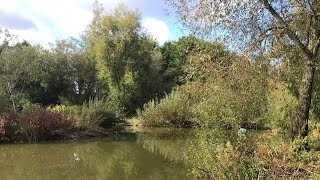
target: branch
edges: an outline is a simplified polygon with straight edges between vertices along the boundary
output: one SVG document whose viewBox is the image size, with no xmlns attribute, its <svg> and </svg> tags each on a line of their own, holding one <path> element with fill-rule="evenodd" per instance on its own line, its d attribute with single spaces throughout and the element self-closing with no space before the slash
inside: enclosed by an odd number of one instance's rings
<svg viewBox="0 0 320 180">
<path fill-rule="evenodd" d="M 254 40 L 249 47 L 245 52 L 245 53 L 250 51 L 254 49 L 254 47 L 260 44 L 261 45 L 264 39 L 265 40 L 268 36 L 268 32 L 273 31 L 273 29 L 276 27 L 272 27 L 268 28 L 264 30 L 259 30 L 264 32 L 261 32 L 259 36 L 256 38 Z"/>
<path fill-rule="evenodd" d="M 276 11 L 270 4 L 268 1 L 269 0 L 260 0 L 260 1 L 264 6 L 279 23 L 284 26 L 284 28 L 287 34 L 295 43 L 302 51 L 305 56 L 309 59 L 313 59 L 313 55 L 305 46 L 300 40 L 296 34 L 289 28 L 289 26 L 280 15 Z"/>
</svg>

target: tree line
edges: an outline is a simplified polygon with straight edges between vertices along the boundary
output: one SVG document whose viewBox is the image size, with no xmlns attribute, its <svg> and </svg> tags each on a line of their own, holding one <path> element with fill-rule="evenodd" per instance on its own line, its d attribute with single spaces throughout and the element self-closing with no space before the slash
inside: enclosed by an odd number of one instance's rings
<svg viewBox="0 0 320 180">
<path fill-rule="evenodd" d="M 291 129 L 292 136 L 307 136 L 310 113 L 315 118 L 319 117 L 318 75 L 317 62 L 319 58 L 320 37 L 319 22 L 319 2 L 314 0 L 300 1 L 270 1 L 266 0 L 248 1 L 181 1 L 167 0 L 180 21 L 193 32 L 193 36 L 182 37 L 178 40 L 159 45 L 141 26 L 141 14 L 137 11 L 129 10 L 125 5 L 121 4 L 111 12 L 106 12 L 98 2 L 94 4 L 92 21 L 79 39 L 72 38 L 55 42 L 48 48 L 26 42 L 15 42 L 15 37 L 5 30 L 1 28 L 0 64 L 0 95 L 3 100 L 0 105 L 2 112 L 14 111 L 18 112 L 26 108 L 26 104 L 38 104 L 44 107 L 53 107 L 57 105 L 76 106 L 82 105 L 92 99 L 105 100 L 109 107 L 130 117 L 134 116 L 137 110 L 139 115 L 147 117 L 155 120 L 163 114 L 172 114 L 172 116 L 164 116 L 163 122 L 192 122 L 201 123 L 211 119 L 223 119 L 230 124 L 235 121 L 242 126 L 270 119 L 270 109 L 285 106 L 285 102 L 270 102 L 276 99 L 271 96 L 291 97 L 292 101 L 288 108 L 279 112 L 284 120 L 287 128 Z M 169 111 L 176 108 L 163 106 L 164 112 L 160 113 L 159 107 L 162 101 L 167 104 L 181 103 L 194 105 L 193 110 L 183 109 L 184 113 Z M 184 97 L 189 102 L 183 102 Z M 224 44 L 220 43 L 221 38 Z"/>
</svg>

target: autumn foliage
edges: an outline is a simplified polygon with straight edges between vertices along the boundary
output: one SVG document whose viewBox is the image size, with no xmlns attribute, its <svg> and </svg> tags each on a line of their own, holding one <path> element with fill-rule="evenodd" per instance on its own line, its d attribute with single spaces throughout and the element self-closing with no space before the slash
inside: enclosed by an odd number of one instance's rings
<svg viewBox="0 0 320 180">
<path fill-rule="evenodd" d="M 19 114 L 15 112 L 11 111 L 0 116 L 0 142 L 14 142 L 26 140 L 29 141 L 36 141 L 52 139 L 56 138 L 55 132 L 60 129 L 65 128 L 71 125 L 63 115 L 43 109 L 39 109 L 39 110 L 25 114 Z"/>
</svg>

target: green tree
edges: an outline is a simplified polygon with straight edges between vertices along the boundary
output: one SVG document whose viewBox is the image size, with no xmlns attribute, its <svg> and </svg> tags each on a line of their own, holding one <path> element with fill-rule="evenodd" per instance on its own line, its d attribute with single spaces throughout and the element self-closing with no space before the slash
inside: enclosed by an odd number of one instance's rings
<svg viewBox="0 0 320 180">
<path fill-rule="evenodd" d="M 51 77 L 56 77 L 56 79 L 63 78 L 58 82 L 51 82 L 49 83 L 58 88 L 62 86 L 63 88 L 57 95 L 64 99 L 68 102 L 72 104 L 81 104 L 86 101 L 96 96 L 97 70 L 95 61 L 89 58 L 88 54 L 85 51 L 82 42 L 78 40 L 72 38 L 67 40 L 57 41 L 55 45 L 52 48 L 52 54 L 51 52 L 52 61 L 56 63 L 52 66 L 51 72 L 48 75 Z"/>
<path fill-rule="evenodd" d="M 19 103 L 22 97 L 24 97 L 24 88 L 23 84 L 29 83 L 32 78 L 32 71 L 34 71 L 34 67 L 32 65 L 32 61 L 39 55 L 35 47 L 20 44 L 16 44 L 15 46 L 8 46 L 1 51 L 0 58 L 0 74 L 1 78 L 0 79 L 2 88 L 4 91 L 5 96 L 7 96 L 11 103 L 11 106 L 14 111 L 16 111 L 18 103 Z"/>
<path fill-rule="evenodd" d="M 98 77 L 100 84 L 104 85 L 103 89 L 105 94 L 110 96 L 115 105 L 121 108 L 125 108 L 128 112 L 132 112 L 138 107 L 139 107 L 156 94 L 156 75 L 157 71 L 153 69 L 152 63 L 153 59 L 155 42 L 144 32 L 141 26 L 141 17 L 138 12 L 129 10 L 122 4 L 115 8 L 113 12 L 104 14 L 103 9 L 100 5 L 96 3 L 94 11 L 94 17 L 84 36 L 84 41 L 86 45 L 86 48 L 91 57 L 95 59 L 97 63 Z"/>
<path fill-rule="evenodd" d="M 1 88 L 1 96 L 6 97 L 11 102 L 11 106 L 15 111 L 20 104 L 20 100 L 24 99 L 34 103 L 38 103 L 44 106 L 63 103 L 76 104 L 81 104 L 86 101 L 95 96 L 96 92 L 96 77 L 97 71 L 95 66 L 96 64 L 93 60 L 89 59 L 80 42 L 74 39 L 58 41 L 48 50 L 44 49 L 40 46 L 34 46 L 25 41 L 19 43 L 15 43 L 14 38 L 9 32 L 4 32 L 5 40 L 1 44 L 0 62 Z M 5 98 L 2 99 L 6 102 Z"/>
<path fill-rule="evenodd" d="M 218 36 L 230 40 L 238 40 L 236 41 L 231 41 L 241 47 L 247 46 L 252 47 L 264 48 L 268 50 L 274 45 L 281 43 L 298 49 L 303 58 L 300 60 L 303 64 L 302 75 L 302 79 L 299 85 L 299 96 L 298 103 L 295 114 L 294 124 L 292 128 L 292 135 L 295 136 L 299 135 L 306 136 L 308 132 L 308 123 L 314 77 L 320 45 L 320 2 L 317 0 L 308 0 L 304 1 L 298 0 L 273 0 L 275 1 L 265 0 L 244 1 L 232 0 L 223 1 L 219 0 L 199 0 L 195 1 L 177 0 L 167 0 L 168 3 L 175 7 L 175 11 L 182 22 L 192 30 L 202 35 L 207 34 Z"/>
<path fill-rule="evenodd" d="M 190 35 L 190 36 L 181 37 L 178 41 L 167 42 L 159 48 L 161 52 L 162 56 L 162 62 L 160 71 L 162 75 L 163 83 L 166 86 L 165 89 L 166 92 L 170 92 L 175 86 L 184 84 L 184 74 L 183 69 L 187 62 L 188 55 L 193 51 L 196 51 L 202 49 L 207 49 L 212 48 L 212 44 L 210 43 Z"/>
</svg>

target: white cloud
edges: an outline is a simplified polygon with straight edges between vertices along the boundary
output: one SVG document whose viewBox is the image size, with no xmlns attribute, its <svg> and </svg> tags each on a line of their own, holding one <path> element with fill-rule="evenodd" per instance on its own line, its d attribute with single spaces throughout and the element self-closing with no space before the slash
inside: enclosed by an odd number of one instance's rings
<svg viewBox="0 0 320 180">
<path fill-rule="evenodd" d="M 19 37 L 19 39 L 24 39 L 29 41 L 33 43 L 39 43 L 45 45 L 49 42 L 52 42 L 57 39 L 67 38 L 71 36 L 78 37 L 85 29 L 88 24 L 89 24 L 92 17 L 91 8 L 94 0 L 25 0 L 0 0 L 0 12 L 10 13 L 18 15 L 33 22 L 36 26 L 29 29 L 21 30 L 15 29 L 13 28 L 9 29 L 11 32 Z"/>
<path fill-rule="evenodd" d="M 90 8 L 86 9 L 82 4 L 85 1 L 73 0 L 64 0 L 66 1 L 58 0 L 54 1 L 38 0 L 28 0 L 28 9 L 29 13 L 33 20 L 42 22 L 42 23 L 51 28 L 55 36 L 60 36 L 64 38 L 71 36 L 78 36 L 85 28 L 92 18 L 92 14 Z M 88 3 L 89 7 L 90 7 L 91 3 Z"/>
<path fill-rule="evenodd" d="M 169 38 L 170 32 L 168 27 L 166 23 L 163 21 L 153 18 L 146 18 L 144 19 L 143 20 L 142 25 L 151 35 L 153 37 L 161 44 L 162 44 L 170 39 Z"/>
<path fill-rule="evenodd" d="M 45 45 L 49 42 L 52 42 L 57 39 L 67 38 L 71 36 L 78 37 L 86 28 L 92 18 L 92 6 L 95 0 L 0 0 L 0 12 L 16 15 L 32 22 L 36 26 L 28 29 L 18 29 L 10 28 L 8 29 L 19 37 L 19 39 L 24 39 L 30 42 Z M 166 23 L 158 19 L 152 18 L 145 18 L 142 23 L 149 33 L 162 44 L 169 39 L 170 32 Z M 131 5 L 136 1 L 128 0 L 99 0 L 107 11 L 113 9 L 118 3 L 123 2 L 127 3 L 131 1 Z"/>
<path fill-rule="evenodd" d="M 14 13 L 18 10 L 19 10 L 20 5 L 21 7 L 20 0 L 0 0 L 0 5 L 1 3 L 0 10 L 0 11 L 8 13 Z"/>
<path fill-rule="evenodd" d="M 35 26 L 37 26 L 37 28 L 28 29 L 24 30 L 18 30 L 14 29 L 10 30 L 14 35 L 16 35 L 19 41 L 26 40 L 29 42 L 36 44 L 40 44 L 46 47 L 48 47 L 49 43 L 48 45 L 49 42 L 53 42 L 58 38 L 54 37 L 54 36 L 49 28 L 40 24 Z"/>
</svg>

